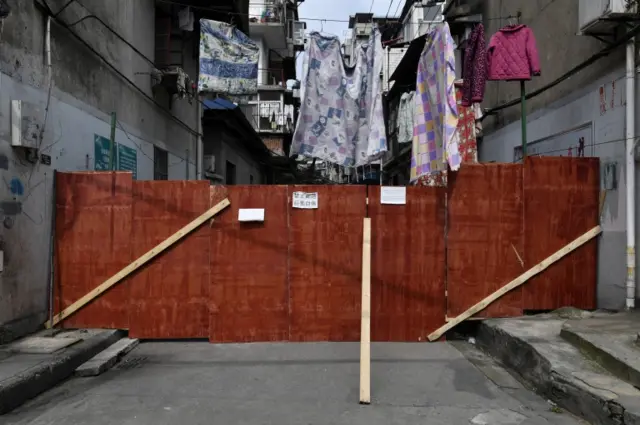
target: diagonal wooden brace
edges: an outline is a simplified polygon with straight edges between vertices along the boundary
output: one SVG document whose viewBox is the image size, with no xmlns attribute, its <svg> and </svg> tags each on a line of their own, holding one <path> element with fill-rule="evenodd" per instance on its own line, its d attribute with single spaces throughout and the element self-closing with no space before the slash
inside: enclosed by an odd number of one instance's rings
<svg viewBox="0 0 640 425">
<path fill-rule="evenodd" d="M 601 231 L 600 226 L 596 226 L 588 232 L 573 241 L 521 275 L 473 306 L 432 333 L 427 337 L 431 341 L 437 340 L 446 332 L 460 323 L 481 311 L 498 299 L 510 291 L 523 284 L 536 275 L 540 273 L 556 262 L 596 237 Z"/>
<path fill-rule="evenodd" d="M 110 278 L 53 317 L 52 320 L 46 322 L 44 326 L 48 329 L 56 325 L 78 311 L 89 303 L 135 271 L 169 248 L 181 239 L 206 222 L 216 215 L 230 204 L 229 199 L 224 199 L 178 231 L 127 266 Z"/>
</svg>

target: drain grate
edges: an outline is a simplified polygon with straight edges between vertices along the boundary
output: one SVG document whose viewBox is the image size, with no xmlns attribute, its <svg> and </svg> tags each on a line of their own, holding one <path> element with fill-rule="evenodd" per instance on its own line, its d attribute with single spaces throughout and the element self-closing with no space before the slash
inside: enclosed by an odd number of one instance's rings
<svg viewBox="0 0 640 425">
<path fill-rule="evenodd" d="M 117 368 L 118 369 L 126 370 L 139 368 L 143 366 L 147 362 L 148 358 L 145 356 L 139 356 L 137 357 L 126 357 L 118 363 Z"/>
</svg>

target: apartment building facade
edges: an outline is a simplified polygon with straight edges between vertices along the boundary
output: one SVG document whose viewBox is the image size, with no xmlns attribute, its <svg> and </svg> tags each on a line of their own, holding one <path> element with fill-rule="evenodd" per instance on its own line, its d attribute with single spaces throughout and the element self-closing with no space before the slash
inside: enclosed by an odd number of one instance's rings
<svg viewBox="0 0 640 425">
<path fill-rule="evenodd" d="M 258 93 L 250 98 L 241 106 L 247 118 L 273 156 L 284 157 L 288 155 L 300 101 L 296 80 L 295 56 L 304 49 L 306 23 L 299 21 L 298 10 L 299 0 L 250 0 L 249 14 L 250 37 L 260 46 L 260 53 L 258 77 Z"/>
<path fill-rule="evenodd" d="M 133 172 L 135 180 L 194 179 L 202 168 L 202 105 L 195 91 L 198 74 L 199 20 L 204 18 L 232 23 L 243 32 L 249 33 L 248 0 L 222 0 L 211 6 L 199 1 L 109 0 L 39 0 L 3 3 L 0 13 L 2 31 L 0 59 L 0 172 L 6 184 L 0 187 L 3 225 L 0 232 L 0 341 L 27 332 L 43 323 L 49 307 L 53 268 L 51 263 L 52 217 L 54 209 L 54 176 L 56 171 L 94 171 L 115 169 Z"/>
<path fill-rule="evenodd" d="M 451 27 L 463 40 L 469 26 L 476 22 L 484 23 L 487 40 L 502 27 L 517 21 L 530 27 L 535 35 L 542 73 L 525 84 L 525 93 L 540 92 L 526 102 L 527 139 L 527 155 L 599 157 L 601 162 L 602 235 L 599 242 L 598 277 L 598 304 L 600 308 L 620 309 L 626 307 L 626 280 L 635 278 L 628 275 L 627 234 L 629 219 L 636 222 L 640 216 L 634 206 L 627 203 L 629 178 L 625 174 L 631 160 L 632 166 L 638 156 L 634 148 L 628 156 L 625 145 L 627 136 L 636 137 L 635 120 L 626 118 L 629 94 L 634 106 L 638 107 L 637 90 L 628 93 L 625 63 L 625 37 L 638 28 L 634 26 L 638 15 L 633 2 L 621 0 L 600 1 L 578 0 L 535 2 L 517 0 L 506 2 L 495 0 L 448 0 L 445 9 L 445 14 Z M 522 158 L 522 129 L 520 99 L 520 85 L 516 82 L 491 82 L 487 83 L 484 101 L 483 137 L 479 144 L 479 161 L 514 162 Z M 629 69 L 632 80 L 637 79 L 637 66 L 633 60 Z M 638 265 L 637 250 L 631 250 L 632 265 Z M 636 172 L 631 183 L 636 186 L 639 177 Z"/>
</svg>

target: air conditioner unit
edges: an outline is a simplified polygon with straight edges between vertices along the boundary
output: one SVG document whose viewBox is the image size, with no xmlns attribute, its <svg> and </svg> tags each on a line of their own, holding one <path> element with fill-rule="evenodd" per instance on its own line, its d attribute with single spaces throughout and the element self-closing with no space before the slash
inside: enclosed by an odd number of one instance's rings
<svg viewBox="0 0 640 425">
<path fill-rule="evenodd" d="M 204 168 L 205 172 L 211 173 L 215 173 L 216 170 L 215 155 L 205 155 L 203 159 L 204 159 Z"/>
<path fill-rule="evenodd" d="M 294 46 L 304 46 L 305 38 L 306 22 L 293 21 L 292 29 L 293 27 L 292 41 Z"/>
<path fill-rule="evenodd" d="M 152 89 L 154 92 L 162 86 L 170 96 L 176 95 L 181 99 L 195 95 L 195 84 L 184 71 L 181 67 L 173 66 L 160 70 L 154 69 L 151 74 L 152 84 Z"/>
<path fill-rule="evenodd" d="M 366 36 L 370 35 L 370 32 L 367 27 L 361 27 L 363 28 L 358 28 L 356 31 L 356 35 L 361 36 Z"/>
<path fill-rule="evenodd" d="M 579 24 L 580 32 L 584 34 L 605 33 L 610 32 L 623 22 L 619 21 L 634 14 L 627 8 L 627 0 L 579 0 Z"/>
</svg>

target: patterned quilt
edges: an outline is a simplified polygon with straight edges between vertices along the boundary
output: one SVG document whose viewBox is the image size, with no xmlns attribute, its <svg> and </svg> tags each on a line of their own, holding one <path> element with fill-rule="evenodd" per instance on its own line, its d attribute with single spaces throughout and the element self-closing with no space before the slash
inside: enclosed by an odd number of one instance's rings
<svg viewBox="0 0 640 425">
<path fill-rule="evenodd" d="M 199 92 L 221 93 L 234 96 L 243 96 L 257 93 L 257 84 L 259 53 L 259 46 L 238 29 L 226 23 L 202 19 L 200 23 L 200 68 L 198 84 Z"/>
</svg>

